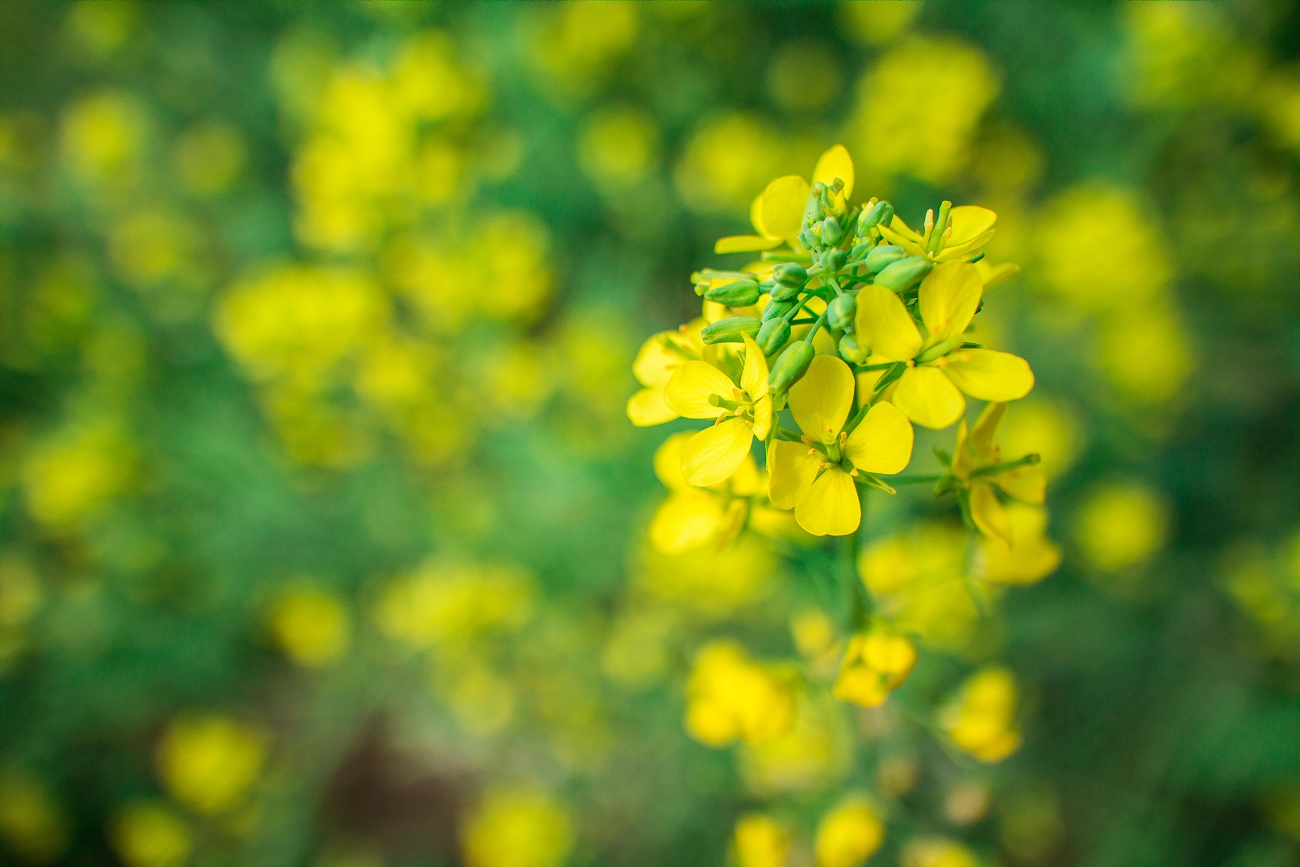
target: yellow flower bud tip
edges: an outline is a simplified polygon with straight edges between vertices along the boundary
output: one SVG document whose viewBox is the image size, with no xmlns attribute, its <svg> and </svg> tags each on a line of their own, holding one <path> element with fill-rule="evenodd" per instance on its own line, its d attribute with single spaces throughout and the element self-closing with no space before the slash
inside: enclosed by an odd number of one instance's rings
<svg viewBox="0 0 1300 867">
<path fill-rule="evenodd" d="M 935 224 L 935 213 L 933 209 L 928 209 L 927 212 L 924 223 L 924 231 L 928 234 L 933 228 Z"/>
</svg>

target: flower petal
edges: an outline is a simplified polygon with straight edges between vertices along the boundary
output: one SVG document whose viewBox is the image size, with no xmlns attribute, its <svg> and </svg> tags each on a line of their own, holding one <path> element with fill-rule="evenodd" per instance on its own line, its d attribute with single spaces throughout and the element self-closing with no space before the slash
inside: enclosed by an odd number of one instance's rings
<svg viewBox="0 0 1300 867">
<path fill-rule="evenodd" d="M 678 332 L 667 331 L 655 334 L 645 341 L 639 350 L 633 364 L 633 374 L 643 386 L 662 389 L 676 369 L 684 359 L 682 354 L 675 349 L 674 340 L 681 338 Z"/>
<path fill-rule="evenodd" d="M 654 454 L 653 461 L 654 472 L 662 484 L 670 490 L 681 490 L 691 488 L 681 471 L 682 455 L 685 444 L 694 434 L 689 431 L 683 431 L 670 435 L 659 447 Z"/>
<path fill-rule="evenodd" d="M 971 488 L 970 499 L 971 516 L 979 530 L 986 536 L 998 539 L 1008 546 L 1013 545 L 1013 529 L 1009 518 L 991 486 L 984 484 L 976 484 Z"/>
<path fill-rule="evenodd" d="M 843 195 L 846 200 L 851 196 L 855 181 L 855 171 L 851 157 L 847 149 L 841 144 L 836 144 L 822 154 L 817 163 L 812 176 L 812 182 L 820 182 L 829 186 L 837 178 L 841 179 L 844 183 Z"/>
<path fill-rule="evenodd" d="M 776 179 L 767 186 L 762 195 L 757 209 L 753 212 L 755 226 L 762 234 L 783 239 L 793 238 L 800 231 L 803 213 L 810 190 L 807 182 L 801 177 L 792 175 Z"/>
<path fill-rule="evenodd" d="M 1009 496 L 1019 501 L 1030 504 L 1041 504 L 1045 501 L 1046 475 L 1041 466 L 1025 466 L 997 474 L 992 480 Z"/>
<path fill-rule="evenodd" d="M 982 400 L 1001 402 L 1019 399 L 1027 395 L 1033 387 L 1035 379 L 1031 369 L 1025 360 L 1009 353 L 983 349 L 968 349 L 951 353 L 944 359 L 946 372 L 959 389 L 972 397 Z"/>
<path fill-rule="evenodd" d="M 849 474 L 836 467 L 823 472 L 798 502 L 795 512 L 796 520 L 804 530 L 816 536 L 831 535 L 840 536 L 850 534 L 858 528 L 861 520 L 861 507 L 855 483 Z"/>
<path fill-rule="evenodd" d="M 654 546 L 665 553 L 675 554 L 704 545 L 716 536 L 722 527 L 725 511 L 722 498 L 696 488 L 674 492 L 658 507 L 649 529 L 649 538 Z"/>
<path fill-rule="evenodd" d="M 628 417 L 634 425 L 641 427 L 652 426 L 668 422 L 678 417 L 678 413 L 666 404 L 663 390 L 658 388 L 646 388 L 636 393 L 628 400 L 626 410 Z"/>
<path fill-rule="evenodd" d="M 936 344 L 962 334 L 969 325 L 979 304 L 983 288 L 978 269 L 972 264 L 961 262 L 949 262 L 937 266 L 926 276 L 921 285 L 918 300 L 921 317 L 929 332 L 929 343 Z"/>
<path fill-rule="evenodd" d="M 856 332 L 860 346 L 870 347 L 874 361 L 878 355 L 880 361 L 902 361 L 914 359 L 920 352 L 923 344 L 921 335 L 901 299 L 886 287 L 873 285 L 864 286 L 857 298 Z"/>
<path fill-rule="evenodd" d="M 783 509 L 793 509 L 815 479 L 819 468 L 825 459 L 821 454 L 801 443 L 775 440 L 768 449 L 769 497 L 774 506 Z"/>
<path fill-rule="evenodd" d="M 750 252 L 770 250 L 781 244 L 783 239 L 776 237 L 767 237 L 755 235 L 739 235 L 719 238 L 715 244 L 715 254 L 725 254 L 741 252 Z"/>
<path fill-rule="evenodd" d="M 676 370 L 665 387 L 665 403 L 684 418 L 711 419 L 723 414 L 724 410 L 709 403 L 710 396 L 718 395 L 731 400 L 734 383 L 718 368 L 701 361 L 686 361 Z"/>
<path fill-rule="evenodd" d="M 804 433 L 822 443 L 833 443 L 842 429 L 852 405 L 855 381 L 849 366 L 839 358 L 829 355 L 816 355 L 805 374 L 789 391 L 789 405 L 795 419 Z"/>
<path fill-rule="evenodd" d="M 753 436 L 761 440 L 766 440 L 772 428 L 774 413 L 772 397 L 766 394 L 753 404 L 753 413 L 752 417 L 753 423 Z"/>
<path fill-rule="evenodd" d="M 749 452 L 752 436 L 751 426 L 744 420 L 733 418 L 703 430 L 693 435 L 683 448 L 681 470 L 689 484 L 706 487 L 722 483 L 734 473 Z"/>
<path fill-rule="evenodd" d="M 858 469 L 871 473 L 894 474 L 901 472 L 909 463 L 913 447 L 914 434 L 912 427 L 905 414 L 891 403 L 881 402 L 871 407 L 864 419 L 849 437 L 845 446 L 845 455 Z"/>
<path fill-rule="evenodd" d="M 896 385 L 890 399 L 901 410 L 915 423 L 933 429 L 945 428 L 958 420 L 965 408 L 965 400 L 950 380 L 937 368 L 926 366 L 908 369 Z"/>
<path fill-rule="evenodd" d="M 984 207 L 966 205 L 952 208 L 950 214 L 952 232 L 947 241 L 946 247 L 954 247 L 966 244 L 981 235 L 992 230 L 997 219 L 997 213 Z"/>
<path fill-rule="evenodd" d="M 762 350 L 748 334 L 744 334 L 745 356 L 744 365 L 741 376 L 741 386 L 748 394 L 751 400 L 757 400 L 767 393 L 769 370 L 765 355 Z"/>
</svg>

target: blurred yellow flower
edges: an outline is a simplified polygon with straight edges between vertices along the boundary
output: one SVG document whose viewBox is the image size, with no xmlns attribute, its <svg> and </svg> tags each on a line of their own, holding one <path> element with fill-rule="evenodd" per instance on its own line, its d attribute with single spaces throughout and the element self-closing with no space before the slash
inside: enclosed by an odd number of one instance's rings
<svg viewBox="0 0 1300 867">
<path fill-rule="evenodd" d="M 34 777 L 16 770 L 0 770 L 0 838 L 16 853 L 34 864 L 53 864 L 60 858 L 68 847 L 70 836 L 69 818 L 45 786 Z"/>
<path fill-rule="evenodd" d="M 376 608 L 376 620 L 383 633 L 414 648 L 423 649 L 442 643 L 458 643 L 468 641 L 490 630 L 519 628 L 532 617 L 536 602 L 537 590 L 532 576 L 517 567 L 487 564 L 458 564 L 429 559 L 412 575 L 394 581 L 386 588 Z"/>
<path fill-rule="evenodd" d="M 791 848 L 790 834 L 782 825 L 769 815 L 757 813 L 743 815 L 736 823 L 731 846 L 731 853 L 737 867 L 785 867 Z"/>
<path fill-rule="evenodd" d="M 775 668 L 752 661 L 741 645 L 722 640 L 709 643 L 697 653 L 687 686 L 686 728 L 693 738 L 710 746 L 721 747 L 738 740 L 756 743 L 774 740 L 791 729 L 795 719 L 795 702 L 792 684 Z"/>
<path fill-rule="evenodd" d="M 1024 503 L 1042 505 L 1046 494 L 1046 477 L 1035 461 L 1021 464 L 1019 459 L 1006 462 L 1001 461 L 1001 448 L 996 442 L 999 428 L 1007 413 L 1007 403 L 989 403 L 968 432 L 965 420 L 959 424 L 951 469 L 953 476 L 961 482 L 969 493 L 969 513 L 980 532 L 1010 548 L 1016 543 L 1014 528 L 1003 504 L 998 497 L 998 492 Z"/>
<path fill-rule="evenodd" d="M 159 775 L 165 787 L 180 803 L 201 814 L 226 813 L 243 804 L 248 793 L 260 774 L 266 757 L 265 736 L 256 729 L 227 716 L 209 715 L 176 719 L 167 728 L 158 746 L 156 760 Z"/>
<path fill-rule="evenodd" d="M 594 113 L 585 120 L 578 139 L 578 162 L 584 173 L 601 192 L 613 195 L 647 178 L 657 167 L 659 156 L 659 132 L 652 117 L 636 109 L 623 107 L 608 109 Z"/>
<path fill-rule="evenodd" d="M 856 867 L 864 862 L 879 849 L 884 840 L 885 830 L 876 809 L 869 800 L 860 796 L 851 796 L 841 802 L 821 819 L 817 828 L 814 846 L 818 867 Z"/>
<path fill-rule="evenodd" d="M 943 838 L 927 837 L 911 840 L 904 846 L 900 862 L 901 867 L 980 867 L 981 862 L 969 849 L 957 842 Z"/>
<path fill-rule="evenodd" d="M 772 591 L 776 557 L 770 543 L 756 534 L 744 534 L 732 545 L 722 548 L 707 545 L 677 554 L 667 554 L 651 544 L 644 548 L 635 575 L 636 585 L 654 599 L 714 619 L 724 618 L 765 597 Z"/>
<path fill-rule="evenodd" d="M 939 724 L 952 743 L 982 762 L 995 764 L 1013 753 L 1020 747 L 1021 737 L 1014 718 L 1017 701 L 1017 687 L 1013 674 L 1005 668 L 991 667 L 983 669 L 971 676 L 940 713 Z"/>
<path fill-rule="evenodd" d="M 120 809 L 110 821 L 109 836 L 114 848 L 127 867 L 179 867 L 187 861 L 193 848 L 193 837 L 184 819 L 162 802 L 146 801 L 130 804 Z"/>
<path fill-rule="evenodd" d="M 73 426 L 38 444 L 25 456 L 21 470 L 21 476 L 28 509 L 34 518 L 55 532 L 69 532 L 102 510 L 125 489 L 131 477 L 133 458 L 125 439 L 112 425 L 104 423 L 88 423 Z"/>
<path fill-rule="evenodd" d="M 836 698 L 866 707 L 875 707 L 884 703 L 890 693 L 905 682 L 917 660 L 916 648 L 909 639 L 883 628 L 873 628 L 867 631 L 855 633 L 851 638 L 832 691 Z"/>
<path fill-rule="evenodd" d="M 1138 482 L 1111 482 L 1097 486 L 1085 495 L 1074 525 L 1075 538 L 1085 562 L 1090 566 L 1105 572 L 1118 572 L 1141 564 L 1149 559 L 1164 545 L 1169 529 L 1170 509 L 1167 499 L 1158 491 Z"/>
<path fill-rule="evenodd" d="M 349 613 L 343 601 L 337 594 L 316 586 L 304 585 L 292 587 L 281 592 L 269 610 L 268 621 L 271 632 L 280 649 L 294 662 L 305 667 L 320 667 L 335 661 L 347 651 L 351 638 L 351 622 Z"/>
<path fill-rule="evenodd" d="M 1018 503 L 1009 503 L 1003 508 L 1011 531 L 1012 541 L 1010 547 L 997 538 L 981 537 L 980 552 L 983 578 L 992 583 L 1011 585 L 1026 585 L 1036 583 L 1056 571 L 1060 564 L 1062 556 L 1060 549 L 1046 534 L 1048 515 L 1047 510 L 1040 507 Z M 981 574 L 977 566 L 976 573 Z"/>
<path fill-rule="evenodd" d="M 750 115 L 734 113 L 707 117 L 690 137 L 674 171 L 674 180 L 684 203 L 693 210 L 712 213 L 741 212 L 750 203 L 755 191 L 763 188 L 782 163 L 783 144 L 769 127 Z"/>
<path fill-rule="evenodd" d="M 522 787 L 499 787 L 488 790 L 466 819 L 461 833 L 466 862 L 471 867 L 558 867 L 566 861 L 574 845 L 574 831 L 567 809 L 558 799 L 543 791 Z"/>
<path fill-rule="evenodd" d="M 145 109 L 135 97 L 117 91 L 105 91 L 77 101 L 65 111 L 62 123 L 62 145 L 65 159 L 78 179 L 96 191 L 111 192 L 131 185 L 139 178 L 148 138 L 148 122 Z"/>
<path fill-rule="evenodd" d="M 177 139 L 172 153 L 177 176 L 187 190 L 198 196 L 213 196 L 226 192 L 243 171 L 247 161 L 247 149 L 239 130 L 231 124 L 209 119 L 185 130 Z"/>
</svg>

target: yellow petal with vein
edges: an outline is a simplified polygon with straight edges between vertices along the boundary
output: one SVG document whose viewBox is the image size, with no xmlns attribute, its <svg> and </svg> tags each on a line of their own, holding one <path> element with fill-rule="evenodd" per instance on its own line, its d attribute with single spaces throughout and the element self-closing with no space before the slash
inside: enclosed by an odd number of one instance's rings
<svg viewBox="0 0 1300 867">
<path fill-rule="evenodd" d="M 831 535 L 840 536 L 850 534 L 858 528 L 861 518 L 861 507 L 855 483 L 849 474 L 838 468 L 831 468 L 822 473 L 799 501 L 795 511 L 796 522 L 808 532 L 816 536 Z"/>
<path fill-rule="evenodd" d="M 751 400 L 756 400 L 767 393 L 769 370 L 765 355 L 759 346 L 748 334 L 742 335 L 745 347 L 745 358 L 741 378 L 741 386 L 748 394 Z"/>
<path fill-rule="evenodd" d="M 1024 398 L 1034 386 L 1034 376 L 1030 367 L 1024 359 L 1009 353 L 983 349 L 967 349 L 952 353 L 944 359 L 946 372 L 959 389 L 972 397 L 983 400 L 1002 402 Z"/>
<path fill-rule="evenodd" d="M 948 239 L 947 246 L 952 247 L 966 244 L 981 235 L 992 230 L 997 219 L 997 214 L 986 208 L 968 205 L 951 208 L 950 215 L 952 232 Z"/>
<path fill-rule="evenodd" d="M 860 290 L 857 301 L 856 330 L 860 346 L 866 346 L 871 349 L 873 362 L 912 360 L 920 353 L 923 341 L 920 333 L 901 299 L 893 292 L 883 286 L 869 285 Z"/>
<path fill-rule="evenodd" d="M 706 487 L 722 483 L 735 472 L 749 452 L 752 436 L 750 425 L 742 420 L 733 418 L 694 434 L 683 448 L 681 470 L 689 484 Z"/>
<path fill-rule="evenodd" d="M 949 426 L 958 420 L 965 408 L 965 400 L 950 380 L 938 369 L 926 366 L 907 370 L 896 385 L 890 400 L 915 423 L 934 430 Z"/>
<path fill-rule="evenodd" d="M 713 366 L 701 361 L 689 361 L 682 364 L 674 373 L 665 387 L 665 400 L 668 406 L 686 418 L 713 419 L 725 411 L 709 403 L 709 396 L 718 395 L 729 400 L 734 398 L 732 392 L 734 384 L 729 377 Z"/>
<path fill-rule="evenodd" d="M 819 466 L 826 460 L 823 456 L 802 443 L 775 440 L 768 449 L 769 497 L 774 505 L 783 509 L 793 509 L 815 480 Z"/>
<path fill-rule="evenodd" d="M 715 254 L 725 254 L 741 252 L 750 252 L 770 250 L 782 243 L 782 239 L 778 237 L 768 237 L 753 235 L 724 236 L 715 243 Z"/>
<path fill-rule="evenodd" d="M 871 407 L 864 419 L 849 437 L 845 447 L 845 456 L 859 469 L 869 473 L 897 474 L 907 467 L 912 453 L 914 436 L 912 426 L 903 412 L 889 402 L 880 402 Z"/>
<path fill-rule="evenodd" d="M 640 427 L 652 426 L 668 422 L 678 417 L 678 413 L 667 405 L 664 398 L 664 390 L 648 388 L 635 393 L 628 401 L 626 409 L 628 417 L 633 424 Z"/>
<path fill-rule="evenodd" d="M 931 343 L 939 343 L 962 334 L 969 325 L 979 304 L 983 287 L 978 271 L 974 265 L 962 262 L 952 262 L 938 265 L 926 276 L 921 285 L 918 300 L 921 317 L 929 332 Z"/>
<path fill-rule="evenodd" d="M 661 551 L 670 554 L 676 554 L 704 545 L 715 537 L 721 528 L 725 514 L 723 502 L 719 497 L 701 490 L 685 490 L 671 494 L 660 506 L 651 522 L 648 534 L 653 545 Z"/>
<path fill-rule="evenodd" d="M 664 486 L 670 490 L 682 490 L 691 487 L 681 472 L 682 454 L 685 444 L 694 435 L 689 430 L 671 434 L 657 449 L 653 458 L 653 465 L 656 476 Z"/>
<path fill-rule="evenodd" d="M 844 425 L 852 405 L 855 381 L 849 366 L 839 358 L 829 355 L 816 355 L 805 374 L 789 391 L 789 405 L 795 419 L 804 433 L 823 443 L 833 443 Z"/>
</svg>

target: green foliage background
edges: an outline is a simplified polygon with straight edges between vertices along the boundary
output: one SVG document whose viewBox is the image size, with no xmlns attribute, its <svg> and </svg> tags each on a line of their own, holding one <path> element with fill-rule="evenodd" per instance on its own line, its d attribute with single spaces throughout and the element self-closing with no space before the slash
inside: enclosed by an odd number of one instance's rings
<svg viewBox="0 0 1300 867">
<path fill-rule="evenodd" d="M 871 863 L 895 863 L 909 835 L 959 838 L 987 864 L 1290 865 L 1300 854 L 1300 10 L 1288 2 L 1033 4 L 482 3 L 86 3 L 8 3 L 0 43 L 0 858 L 11 864 L 461 864 L 463 818 L 492 786 L 526 784 L 550 791 L 572 818 L 572 864 L 721 864 L 738 814 L 770 806 L 811 825 L 845 790 L 876 790 L 881 754 L 903 751 L 923 767 L 921 783 L 889 807 L 887 847 Z M 996 290 L 1001 340 L 1031 362 L 1062 449 L 1047 499 L 1065 563 L 1043 583 L 1010 591 L 997 615 L 951 646 L 928 650 L 903 699 L 931 709 L 973 663 L 1001 660 L 1021 682 L 1024 748 L 994 769 L 960 763 L 912 729 L 862 736 L 825 779 L 774 795 L 748 781 L 734 755 L 692 742 L 681 728 L 684 677 L 705 638 L 730 634 L 769 657 L 793 657 L 789 616 L 824 594 L 835 553 L 803 549 L 730 598 L 659 591 L 641 540 L 662 490 L 651 469 L 656 433 L 633 429 L 622 412 L 639 341 L 696 314 L 687 274 L 719 262 L 712 241 L 747 230 L 747 203 L 772 176 L 809 172 L 818 153 L 841 140 L 856 158 L 859 196 L 888 195 L 913 224 L 940 197 L 999 211 L 993 258 L 1019 261 L 1023 274 Z M 347 151 L 384 133 L 329 87 L 342 74 L 391 76 L 406 48 L 425 36 L 456 74 L 434 80 L 404 132 L 435 149 L 438 166 Z M 174 721 L 214 715 L 254 731 L 263 760 L 232 804 L 205 811 L 169 782 L 161 754 Z M 505 615 L 453 608 L 446 636 L 404 643 L 376 612 L 405 575 L 449 565 L 507 571 Z M 344 619 L 347 647 L 325 665 L 295 665 L 269 625 L 286 590 L 315 588 Z M 189 835 L 181 861 L 126 856 L 117 829 L 125 808 L 160 803 Z M 357 305 L 384 298 L 379 338 L 347 316 L 312 325 L 316 287 L 336 272 L 362 284 Z M 662 663 L 634 682 L 612 673 L 610 643 L 647 610 Z M 421 382 L 398 396 L 355 380 L 376 340 L 409 349 Z M 230 299 L 285 262 L 304 266 L 278 309 L 231 314 Z M 1105 517 L 1115 484 L 1159 527 L 1147 549 L 1108 565 L 1104 553 L 1127 540 L 1132 511 Z M 885 536 L 902 518 L 951 514 L 919 502 L 868 517 L 868 537 Z M 510 705 L 504 722 L 456 689 L 464 670 L 489 671 L 486 702 Z M 327 223 L 372 207 L 375 223 L 355 231 L 311 229 L 312 195 Z M 891 97 L 886 59 L 901 59 L 930 90 Z M 976 784 L 993 805 L 970 818 L 950 807 L 958 784 Z M 345 155 L 314 176 L 301 166 L 320 139 Z M 428 244 L 414 259 L 393 251 L 404 233 Z M 328 192 L 349 171 L 382 175 Z"/>
</svg>

